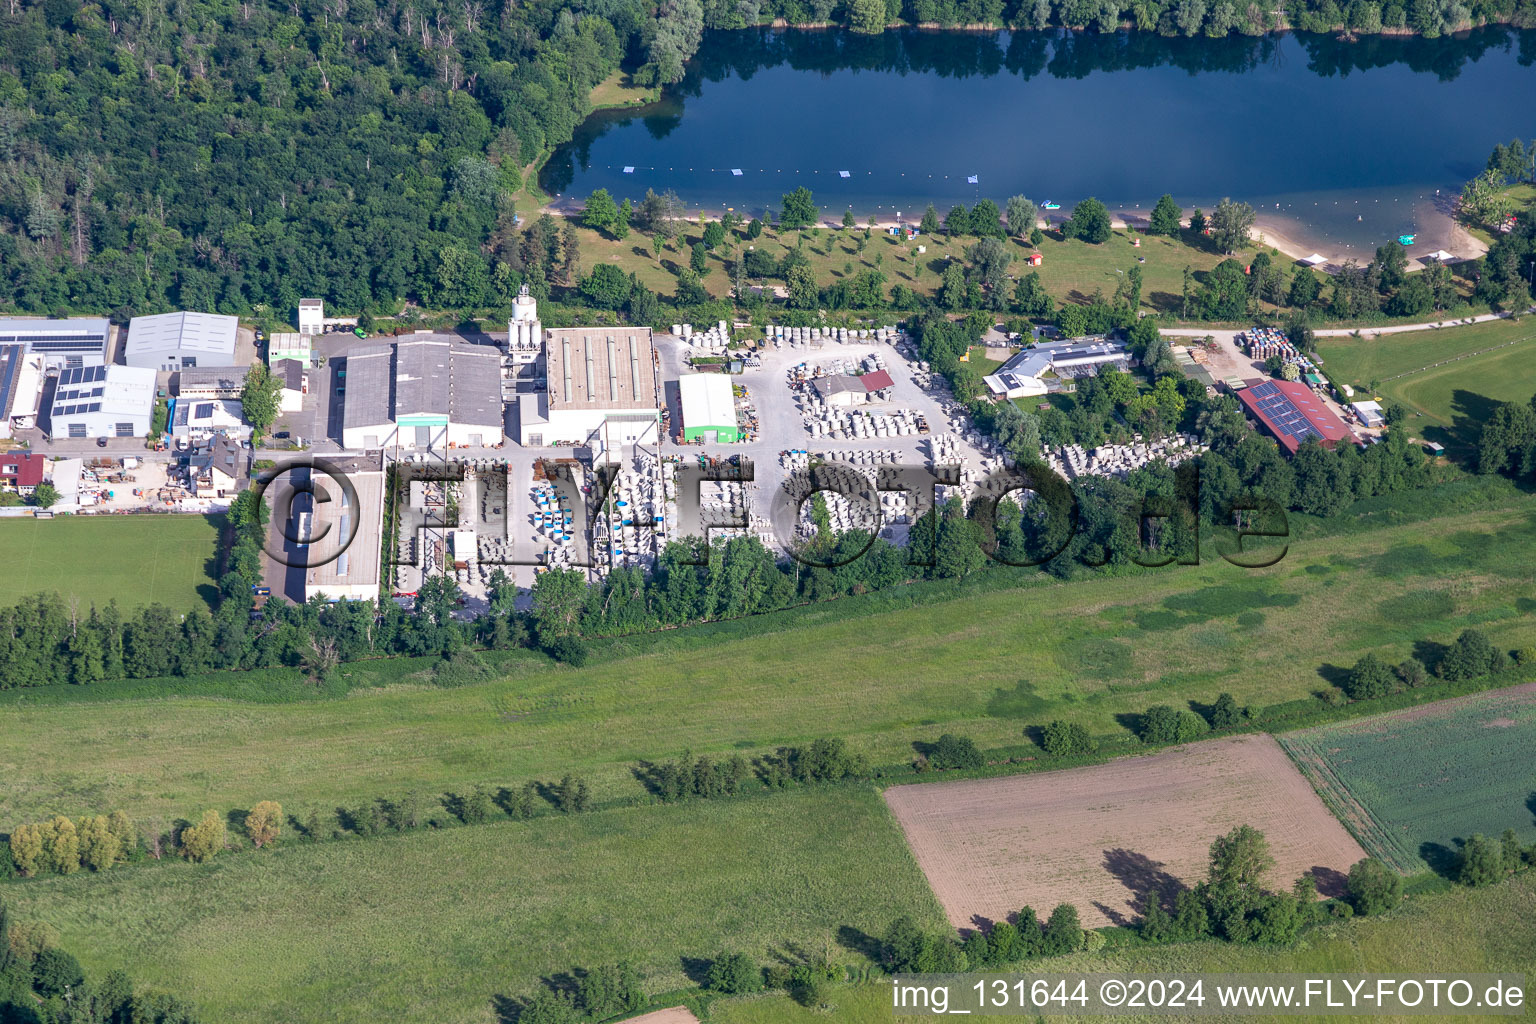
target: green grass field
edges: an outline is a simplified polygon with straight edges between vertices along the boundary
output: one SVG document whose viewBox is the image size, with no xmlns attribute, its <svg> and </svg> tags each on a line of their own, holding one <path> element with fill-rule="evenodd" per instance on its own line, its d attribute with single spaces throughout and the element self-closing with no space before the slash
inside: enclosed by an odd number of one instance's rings
<svg viewBox="0 0 1536 1024">
<path fill-rule="evenodd" d="M 1536 969 L 1536 880 L 1528 874 L 1487 889 L 1457 889 L 1418 897 L 1389 915 L 1328 925 L 1306 935 L 1294 948 L 1276 949 L 1211 942 L 1157 947 L 1108 948 L 1100 953 L 1054 959 L 1032 966 L 1035 970 L 1110 974 L 1222 972 L 1385 974 L 1426 977 L 1437 971 L 1532 974 Z M 710 1024 L 807 1024 L 828 1019 L 829 1013 L 806 1010 L 782 995 L 714 1003 Z M 894 1020 L 935 1020 L 939 1017 L 895 1017 L 889 1005 L 889 987 L 879 983 L 835 990 L 831 1018 L 847 1024 L 887 1024 Z M 1296 1016 L 1256 1018 L 1292 1021 L 1423 1021 L 1425 1016 Z M 1208 1021 L 1223 1018 L 1209 1015 L 1198 1017 L 1160 1014 L 1154 1017 L 1116 1016 L 1113 1020 Z M 1080 1021 L 1085 1018 L 1046 1014 L 1044 1021 Z M 1454 1019 L 1497 1021 L 1523 1018 L 1489 1016 Z M 1012 1018 L 1033 1022 L 1033 1016 Z"/>
<path fill-rule="evenodd" d="M 186 515 L 65 517 L 50 520 L 0 519 L 0 603 L 10 604 L 23 595 L 55 591 L 67 598 L 77 597 L 83 610 L 115 599 L 125 609 L 158 601 L 178 610 L 210 606 L 215 594 L 215 562 L 221 517 Z"/>
<path fill-rule="evenodd" d="M 1528 400 L 1536 389 L 1536 322 L 1528 318 L 1521 321 L 1500 321 L 1379 337 L 1319 339 L 1319 350 L 1333 379 L 1367 389 L 1372 381 L 1381 381 L 1377 394 L 1384 400 L 1396 402 L 1408 411 L 1407 427 L 1412 434 L 1461 452 L 1474 444 L 1494 403 Z"/>
<path fill-rule="evenodd" d="M 1084 302 L 1098 290 L 1112 297 L 1124 273 L 1143 259 L 1142 306 L 1157 311 L 1175 311 L 1180 305 L 1184 266 L 1192 266 L 1198 275 L 1215 267 L 1225 256 L 1188 240 L 1141 235 L 1142 246 L 1133 248 L 1131 234 L 1119 229 L 1106 243 L 1096 245 L 1047 235 L 1039 249 L 1044 261 L 1038 269 L 1046 289 L 1060 301 Z M 816 237 L 805 231 L 806 251 L 818 282 L 824 287 L 869 268 L 879 269 L 887 277 L 886 288 L 900 283 L 921 294 L 931 294 L 938 286 L 948 259 L 964 260 L 965 249 L 978 240 L 972 237 L 921 236 L 914 241 L 903 241 L 874 228 L 862 255 L 856 245 L 866 226 L 861 223 L 853 229 L 822 228 Z M 675 271 L 688 265 L 688 252 L 679 243 L 656 259 L 649 237 L 633 231 L 623 242 L 586 228 L 579 228 L 583 268 L 589 268 L 602 261 L 614 264 L 660 294 L 670 296 L 675 290 Z M 718 252 L 710 255 L 703 285 L 715 298 L 727 297 L 733 286 L 725 262 L 737 257 Z M 778 259 L 797 242 L 800 232 L 767 232 L 754 242 L 736 241 L 737 251 L 750 244 Z M 1020 261 L 1035 248 L 1014 238 L 1008 244 L 1016 259 L 1008 274 L 1016 280 L 1032 270 Z M 693 221 L 685 226 L 683 240 L 689 247 L 702 238 L 702 228 Z M 758 283 L 783 286 L 776 279 Z M 1237 256 L 1246 262 L 1252 251 Z"/>
<path fill-rule="evenodd" d="M 1157 703 L 1209 702 L 1224 690 L 1255 708 L 1308 697 L 1368 650 L 1401 661 L 1420 640 L 1447 641 L 1472 622 L 1507 649 L 1536 641 L 1528 583 L 1536 574 L 1536 524 L 1520 505 L 1343 536 L 1298 542 L 1274 568 L 1249 571 L 1219 561 L 1126 577 L 991 590 L 915 607 L 896 604 L 902 593 L 837 602 L 753 620 L 748 628 L 708 627 L 598 643 L 594 661 L 579 671 L 528 658 L 498 680 L 449 690 L 408 682 L 330 700 L 265 705 L 199 695 L 43 704 L 0 703 L 0 764 L 7 765 L 7 785 L 0 792 L 0 828 L 51 814 L 126 810 L 130 815 L 170 817 L 275 798 L 291 808 L 356 803 L 375 797 L 587 774 L 598 800 L 639 796 L 630 768 L 638 761 L 694 752 L 750 753 L 825 736 L 843 736 L 878 765 L 911 759 L 914 743 L 954 730 L 987 747 L 1021 747 L 1026 729 L 1059 718 L 1082 722 L 1112 750 L 1137 746 L 1119 718 Z M 1428 614 L 1392 595 L 1410 590 L 1441 595 Z"/>
<path fill-rule="evenodd" d="M 1536 747 L 1536 690 L 1529 686 L 1477 695 L 1416 710 L 1321 727 L 1281 736 L 1282 743 L 1337 814 L 1371 852 L 1406 873 L 1447 867 L 1454 862 L 1457 841 L 1479 832 L 1493 837 L 1512 827 L 1526 844 L 1536 838 L 1536 762 L 1530 755 Z"/>
<path fill-rule="evenodd" d="M 545 977 L 627 958 L 643 971 L 651 993 L 687 986 L 683 958 L 712 958 L 724 950 L 749 951 L 761 959 L 793 940 L 820 950 L 845 927 L 878 934 L 901 913 L 939 929 L 944 919 L 885 804 L 871 787 L 789 791 L 755 799 L 618 810 L 359 841 L 291 846 L 227 856 L 206 865 L 154 864 L 0 887 L 14 919 L 51 922 L 93 975 L 121 966 L 139 982 L 193 998 L 208 1020 L 227 1022 L 491 1022 L 493 996 L 523 998 Z"/>
</svg>

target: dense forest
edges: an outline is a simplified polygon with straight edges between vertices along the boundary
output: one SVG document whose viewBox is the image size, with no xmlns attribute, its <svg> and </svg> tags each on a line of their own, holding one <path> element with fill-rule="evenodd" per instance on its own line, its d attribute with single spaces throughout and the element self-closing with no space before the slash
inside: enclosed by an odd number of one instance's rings
<svg viewBox="0 0 1536 1024">
<path fill-rule="evenodd" d="M 186 0 L 125 3 L 120 0 L 7 0 L 0 8 L 0 306 L 35 313 L 103 312 L 121 316 L 180 307 L 283 317 L 301 294 L 319 294 L 341 309 L 393 312 L 408 301 L 430 308 L 493 308 L 507 303 L 535 259 L 571 263 L 550 231 L 530 242 L 512 203 L 527 169 L 570 136 L 589 110 L 592 88 L 622 66 L 641 84 L 679 82 L 705 31 L 783 19 L 791 23 L 843 22 L 855 30 L 817 42 L 857 51 L 858 33 L 893 21 L 1090 27 L 1057 54 L 1058 73 L 1071 73 L 1074 51 L 1101 61 L 1109 48 L 1131 61 L 1164 60 L 1133 40 L 1167 36 L 1235 37 L 1274 28 L 1273 13 L 1229 0 L 1119 3 L 1051 0 L 768 0 L 575 0 L 518 4 L 485 0 Z M 1301 0 L 1288 8 L 1287 21 L 1309 29 L 1406 27 L 1430 37 L 1456 26 L 1488 21 L 1536 22 L 1534 0 L 1412 0 L 1406 4 Z M 996 41 L 969 41 L 974 58 L 1031 67 L 1045 52 L 1041 35 L 1028 32 L 1006 58 Z M 1246 44 L 1178 61 L 1263 59 Z M 1110 35 L 1123 22 L 1148 31 Z M 876 61 L 889 44 L 871 35 Z"/>
</svg>

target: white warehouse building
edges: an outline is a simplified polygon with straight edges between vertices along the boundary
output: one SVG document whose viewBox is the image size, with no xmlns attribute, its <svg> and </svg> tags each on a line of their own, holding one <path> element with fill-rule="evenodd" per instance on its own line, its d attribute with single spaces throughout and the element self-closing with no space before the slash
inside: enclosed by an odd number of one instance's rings
<svg viewBox="0 0 1536 1024">
<path fill-rule="evenodd" d="M 235 316 L 183 311 L 172 313 L 135 317 L 129 323 L 124 359 L 128 366 L 149 368 L 162 371 L 172 371 L 201 366 L 228 367 L 236 364 L 236 337 L 238 322 Z"/>
<path fill-rule="evenodd" d="M 1053 390 L 1065 389 L 1064 380 L 1095 375 L 1101 366 L 1110 365 L 1123 370 L 1130 366 L 1130 356 L 1124 345 L 1101 338 L 1083 338 L 1040 343 L 1017 353 L 990 375 L 982 379 L 993 395 L 1009 398 L 1042 396 Z"/>
<path fill-rule="evenodd" d="M 351 450 L 373 450 L 385 448 L 443 448 L 449 445 L 492 446 L 501 444 L 504 436 L 504 408 L 501 401 L 501 352 L 495 348 L 469 344 L 448 336 L 426 332 L 389 344 L 360 346 L 347 354 L 343 419 L 343 446 Z"/>
<path fill-rule="evenodd" d="M 54 438 L 144 437 L 149 433 L 155 404 L 156 370 L 144 368 L 113 365 L 65 369 L 59 375 L 50 411 L 49 434 Z"/>
<path fill-rule="evenodd" d="M 546 330 L 544 342 L 547 388 L 544 393 L 523 395 L 518 398 L 520 442 L 526 446 L 574 444 L 592 446 L 595 456 L 605 461 L 621 457 L 622 449 L 639 444 L 656 444 L 659 438 L 660 394 L 651 328 L 645 327 L 583 327 Z"/>
</svg>

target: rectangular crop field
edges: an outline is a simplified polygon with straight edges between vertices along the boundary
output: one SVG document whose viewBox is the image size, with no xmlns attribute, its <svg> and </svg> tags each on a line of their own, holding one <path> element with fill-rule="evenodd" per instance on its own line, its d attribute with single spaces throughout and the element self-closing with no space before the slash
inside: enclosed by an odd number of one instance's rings
<svg viewBox="0 0 1536 1024">
<path fill-rule="evenodd" d="M 1512 827 L 1526 844 L 1536 838 L 1532 807 L 1536 787 L 1536 683 L 1289 734 L 1280 740 L 1327 801 L 1373 854 L 1405 872 L 1448 868 L 1456 852 L 1455 841 L 1479 832 L 1493 837 Z"/>
<path fill-rule="evenodd" d="M 1211 840 L 1239 825 L 1253 825 L 1267 836 L 1276 864 L 1267 882 L 1285 888 L 1304 871 L 1314 871 L 1324 892 L 1335 891 L 1348 868 L 1365 854 L 1334 818 L 1270 735 L 1254 735 L 1190 744 L 1148 756 L 1123 758 L 1103 765 L 1008 778 L 892 787 L 884 794 L 952 924 L 963 929 L 1002 919 L 1028 904 L 1044 917 L 1057 903 L 1074 903 L 1085 926 L 1126 923 L 1137 915 L 1149 890 L 1167 892 L 1203 879 Z"/>
<path fill-rule="evenodd" d="M 82 612 L 115 599 L 125 610 L 158 601 L 180 612 L 210 605 L 215 592 L 215 565 L 221 516 L 181 515 L 108 515 L 87 517 L 69 516 L 48 520 L 0 519 L 0 604 L 10 604 L 28 594 L 56 591 L 66 599 L 78 598 Z"/>
<path fill-rule="evenodd" d="M 142 984 L 190 997 L 210 1022 L 303 1024 L 488 1024 L 499 1019 L 493 999 L 527 997 L 544 977 L 627 959 L 641 971 L 646 991 L 656 994 L 686 986 L 685 958 L 713 958 L 723 950 L 748 952 L 761 961 L 792 944 L 819 951 L 845 927 L 879 935 L 900 914 L 939 928 L 943 917 L 878 794 L 866 787 L 789 791 L 757 799 L 641 807 L 311 845 L 282 840 L 271 850 L 222 855 L 208 865 L 162 862 L 6 885 L 11 918 L 51 923 L 94 978 L 121 967 Z"/>
</svg>

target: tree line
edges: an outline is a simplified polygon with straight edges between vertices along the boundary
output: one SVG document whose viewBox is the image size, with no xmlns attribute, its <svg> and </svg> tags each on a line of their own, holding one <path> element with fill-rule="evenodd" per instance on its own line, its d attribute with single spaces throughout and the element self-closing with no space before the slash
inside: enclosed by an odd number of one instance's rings
<svg viewBox="0 0 1536 1024">
<path fill-rule="evenodd" d="M 124 971 L 112 971 L 97 979 L 88 979 L 77 958 L 61 945 L 59 931 L 44 922 L 17 920 L 4 903 L 0 901 L 0 1019 L 26 1024 L 199 1024 L 202 1019 L 191 1004 L 171 994 L 138 988 Z"/>
</svg>

